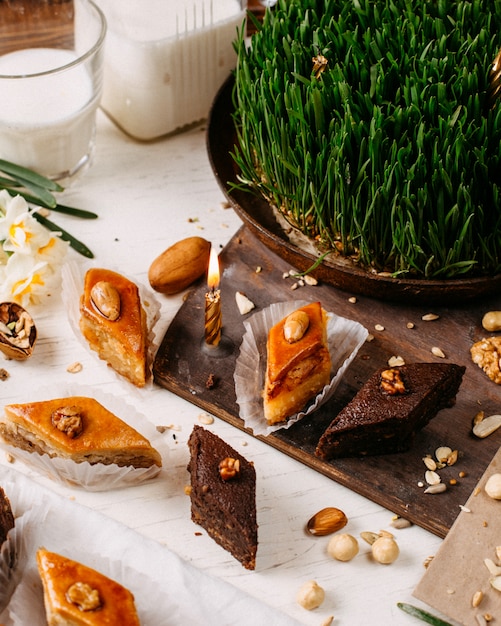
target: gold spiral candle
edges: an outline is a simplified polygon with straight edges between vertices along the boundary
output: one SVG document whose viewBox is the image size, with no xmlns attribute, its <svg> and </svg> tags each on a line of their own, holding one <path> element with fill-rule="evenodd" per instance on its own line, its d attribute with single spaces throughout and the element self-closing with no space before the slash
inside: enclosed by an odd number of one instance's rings
<svg viewBox="0 0 501 626">
<path fill-rule="evenodd" d="M 221 296 L 218 288 L 220 279 L 218 258 L 214 248 L 211 248 L 208 272 L 208 279 L 207 279 L 209 290 L 205 295 L 205 343 L 209 346 L 217 347 L 221 339 L 222 329 Z"/>
</svg>

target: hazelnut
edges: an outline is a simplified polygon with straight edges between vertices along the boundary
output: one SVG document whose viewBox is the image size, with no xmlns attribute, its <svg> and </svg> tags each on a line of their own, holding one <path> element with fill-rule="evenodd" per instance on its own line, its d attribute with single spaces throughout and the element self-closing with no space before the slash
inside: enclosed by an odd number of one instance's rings
<svg viewBox="0 0 501 626">
<path fill-rule="evenodd" d="M 327 553 L 334 559 L 345 562 L 349 561 L 357 555 L 359 551 L 359 545 L 357 539 L 348 533 L 341 533 L 333 536 L 330 540 L 327 547 Z"/>
<path fill-rule="evenodd" d="M 323 602 L 325 598 L 325 591 L 316 581 L 310 580 L 303 585 L 298 591 L 296 599 L 299 605 L 308 610 L 312 610 L 319 607 Z"/>
<path fill-rule="evenodd" d="M 398 545 L 392 537 L 386 536 L 379 536 L 374 542 L 371 547 L 373 557 L 378 562 L 384 564 L 391 564 L 399 557 L 399 550 Z"/>
</svg>

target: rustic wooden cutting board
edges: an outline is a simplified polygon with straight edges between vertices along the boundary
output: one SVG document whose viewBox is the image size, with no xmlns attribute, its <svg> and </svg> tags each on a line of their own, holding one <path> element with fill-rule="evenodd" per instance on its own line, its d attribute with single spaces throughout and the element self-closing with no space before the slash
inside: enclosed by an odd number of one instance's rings
<svg viewBox="0 0 501 626">
<path fill-rule="evenodd" d="M 446 535 L 473 489 L 501 444 L 501 430 L 481 441 L 470 434 L 473 416 L 481 409 L 488 415 L 501 412 L 501 387 L 491 382 L 481 370 L 471 362 L 469 350 L 473 343 L 486 335 L 481 325 L 482 316 L 487 310 L 501 309 L 501 296 L 470 302 L 462 306 L 432 308 L 390 303 L 359 296 L 354 303 L 349 300 L 352 295 L 327 285 L 304 286 L 292 291 L 293 279 L 284 279 L 282 275 L 292 269 L 243 227 L 220 253 L 221 287 L 224 338 L 231 344 L 230 350 L 221 356 L 212 355 L 203 350 L 205 282 L 201 281 L 192 289 L 166 333 L 155 359 L 153 370 L 156 383 L 240 429 L 245 430 L 236 402 L 233 375 L 244 330 L 244 318 L 236 306 L 235 291 L 243 291 L 261 310 L 274 302 L 290 300 L 319 300 L 327 310 L 362 323 L 375 338 L 364 344 L 346 373 L 334 397 L 316 412 L 293 426 L 260 439 L 284 453 L 441 537 Z M 442 410 L 417 437 L 411 450 L 405 453 L 361 458 L 350 458 L 324 462 L 313 455 L 319 437 L 333 418 L 350 400 L 375 370 L 386 365 L 390 356 L 401 355 L 407 363 L 441 361 L 430 352 L 433 346 L 441 348 L 447 361 L 467 366 L 455 407 Z M 422 458 L 443 444 L 459 451 L 458 464 L 441 471 L 443 482 L 453 478 L 458 482 L 439 495 L 425 494 L 418 482 L 423 481 L 425 468 Z M 422 316 L 431 312 L 440 316 L 436 321 L 422 321 Z M 214 386 L 206 385 L 210 376 L 214 378 Z M 415 325 L 411 330 L 407 326 L 408 321 Z M 381 325 L 385 330 L 376 330 L 375 325 Z M 459 479 L 459 471 L 467 475 Z"/>
</svg>

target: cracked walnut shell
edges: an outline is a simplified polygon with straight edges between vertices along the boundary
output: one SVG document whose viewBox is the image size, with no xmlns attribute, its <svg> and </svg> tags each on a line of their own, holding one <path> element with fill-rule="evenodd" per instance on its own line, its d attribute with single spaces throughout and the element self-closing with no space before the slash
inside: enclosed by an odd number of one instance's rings
<svg viewBox="0 0 501 626">
<path fill-rule="evenodd" d="M 501 336 L 492 336 L 494 337 L 484 338 L 473 344 L 470 350 L 472 361 L 480 367 L 484 372 L 494 383 L 501 384 Z"/>
<path fill-rule="evenodd" d="M 13 302 L 0 303 L 0 350 L 5 354 L 7 358 L 20 361 L 25 360 L 31 356 L 33 351 L 37 336 L 37 331 L 33 319 L 25 309 L 18 304 Z"/>
</svg>

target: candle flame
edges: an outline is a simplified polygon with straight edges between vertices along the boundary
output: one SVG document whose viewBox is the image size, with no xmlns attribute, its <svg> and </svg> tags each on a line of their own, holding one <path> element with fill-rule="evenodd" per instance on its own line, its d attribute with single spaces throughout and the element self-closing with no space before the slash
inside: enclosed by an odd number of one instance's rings
<svg viewBox="0 0 501 626">
<path fill-rule="evenodd" d="M 209 261 L 207 283 L 208 281 L 208 287 L 212 290 L 217 289 L 219 285 L 220 277 L 219 263 L 218 256 L 215 249 L 211 246 Z"/>
</svg>

